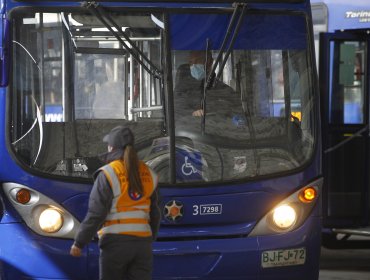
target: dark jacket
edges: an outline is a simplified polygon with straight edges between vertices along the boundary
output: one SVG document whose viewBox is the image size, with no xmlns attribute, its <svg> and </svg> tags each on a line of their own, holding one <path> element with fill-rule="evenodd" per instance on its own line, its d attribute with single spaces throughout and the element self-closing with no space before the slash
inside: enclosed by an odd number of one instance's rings
<svg viewBox="0 0 370 280">
<path fill-rule="evenodd" d="M 185 116 L 190 116 L 195 111 L 202 108 L 201 104 L 203 99 L 204 91 L 203 93 L 204 80 L 197 80 L 191 76 L 189 64 L 184 64 L 178 67 L 175 79 L 174 98 L 176 120 Z M 231 110 L 238 106 L 241 108 L 240 98 L 231 87 L 220 81 L 218 81 L 215 86 L 207 90 L 207 95 L 206 103 L 207 113 L 221 113 L 224 115 L 229 114 Z M 220 112 L 223 108 L 226 112 Z"/>
</svg>

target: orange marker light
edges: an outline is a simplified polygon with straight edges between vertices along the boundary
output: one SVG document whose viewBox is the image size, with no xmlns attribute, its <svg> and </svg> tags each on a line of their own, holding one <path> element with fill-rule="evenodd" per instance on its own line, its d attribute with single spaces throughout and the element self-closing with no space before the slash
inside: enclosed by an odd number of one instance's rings
<svg viewBox="0 0 370 280">
<path fill-rule="evenodd" d="M 299 198 L 302 202 L 312 202 L 317 196 L 317 192 L 315 188 L 311 187 L 307 187 L 300 193 Z"/>
<path fill-rule="evenodd" d="M 26 204 L 30 201 L 31 197 L 31 194 L 29 190 L 25 189 L 20 189 L 16 194 L 16 201 L 22 204 Z"/>
<path fill-rule="evenodd" d="M 175 217 L 179 215 L 180 211 L 181 210 L 177 207 L 171 207 L 170 212 L 170 216 Z"/>
</svg>

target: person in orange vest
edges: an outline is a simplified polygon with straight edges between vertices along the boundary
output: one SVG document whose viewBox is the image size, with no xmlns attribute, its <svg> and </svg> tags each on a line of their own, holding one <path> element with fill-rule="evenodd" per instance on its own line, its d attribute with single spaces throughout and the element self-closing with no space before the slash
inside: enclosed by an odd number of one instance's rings
<svg viewBox="0 0 370 280">
<path fill-rule="evenodd" d="M 119 126 L 112 129 L 102 140 L 108 144 L 108 152 L 105 159 L 107 164 L 99 169 L 94 175 L 95 181 L 90 195 L 87 215 L 81 224 L 70 251 L 71 255 L 77 257 L 81 256 L 83 247 L 90 242 L 98 230 L 100 253 L 99 264 L 100 274 L 99 279 L 104 280 L 138 279 L 142 280 L 151 279 L 152 269 L 152 242 L 156 237 L 159 228 L 160 214 L 158 203 L 158 193 L 157 189 L 158 177 L 144 162 L 140 161 L 134 148 L 134 137 L 132 132 L 128 127 Z"/>
</svg>

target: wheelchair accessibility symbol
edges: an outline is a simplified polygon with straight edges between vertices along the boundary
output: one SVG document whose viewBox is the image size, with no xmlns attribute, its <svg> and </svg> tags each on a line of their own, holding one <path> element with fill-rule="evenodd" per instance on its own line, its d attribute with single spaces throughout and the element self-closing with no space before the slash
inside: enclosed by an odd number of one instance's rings
<svg viewBox="0 0 370 280">
<path fill-rule="evenodd" d="M 188 156 L 185 156 L 185 161 L 183 165 L 182 166 L 182 173 L 187 176 L 189 176 L 193 174 L 199 173 L 200 175 L 200 172 L 187 160 L 189 159 Z"/>
</svg>

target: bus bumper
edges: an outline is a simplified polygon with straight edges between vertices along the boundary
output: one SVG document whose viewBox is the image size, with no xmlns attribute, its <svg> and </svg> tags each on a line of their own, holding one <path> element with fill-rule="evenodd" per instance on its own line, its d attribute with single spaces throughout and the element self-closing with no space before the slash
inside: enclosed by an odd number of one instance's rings
<svg viewBox="0 0 370 280">
<path fill-rule="evenodd" d="M 154 263 L 153 280 L 188 279 L 211 279 L 215 280 L 254 279 L 262 279 L 287 280 L 291 279 L 310 280 L 318 279 L 321 235 L 321 219 L 317 217 L 311 217 L 298 229 L 290 233 L 256 237 L 215 238 L 201 240 L 167 241 L 158 241 L 153 244 L 154 256 Z M 91 280 L 99 278 L 98 267 L 98 260 L 99 250 L 96 242 L 92 242 L 80 258 L 73 258 L 68 253 L 73 241 L 62 239 L 41 237 L 29 231 L 21 223 L 10 223 L 8 224 L 0 224 L 0 279 L 9 280 L 15 280 L 32 279 L 36 280 L 57 279 Z M 262 252 L 273 250 L 293 249 L 306 248 L 305 263 L 297 265 L 282 266 L 262 268 Z"/>
<path fill-rule="evenodd" d="M 215 280 L 250 279 L 259 279 L 290 280 L 288 279 L 313 280 L 318 279 L 319 271 L 320 244 L 321 236 L 321 218 L 311 217 L 298 229 L 290 233 L 257 237 L 224 238 L 192 241 L 175 241 L 169 242 L 161 241 L 154 243 L 154 266 L 153 279 L 159 280 L 182 279 L 211 279 Z M 281 266 L 265 268 L 262 267 L 262 253 L 266 251 L 288 249 L 297 249 L 304 248 L 306 252 L 304 264 Z"/>
</svg>

